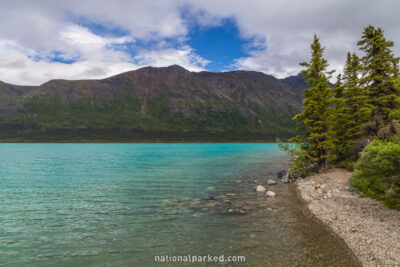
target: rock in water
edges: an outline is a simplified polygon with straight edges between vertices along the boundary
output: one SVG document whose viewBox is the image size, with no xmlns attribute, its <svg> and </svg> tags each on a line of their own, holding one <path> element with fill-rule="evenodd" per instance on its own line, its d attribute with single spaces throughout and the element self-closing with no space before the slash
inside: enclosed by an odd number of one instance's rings
<svg viewBox="0 0 400 267">
<path fill-rule="evenodd" d="M 278 183 L 275 181 L 270 179 L 269 181 L 268 179 L 268 185 L 275 185 Z"/>
<path fill-rule="evenodd" d="M 277 177 L 279 179 L 283 178 L 287 173 L 287 171 L 283 170 L 282 170 L 278 172 Z"/>
<path fill-rule="evenodd" d="M 270 198 L 274 198 L 276 195 L 276 193 L 271 191 L 267 191 L 266 196 Z"/>
<path fill-rule="evenodd" d="M 290 183 L 290 178 L 288 173 L 286 173 L 282 178 L 282 180 L 281 178 L 282 183 Z"/>
<path fill-rule="evenodd" d="M 256 191 L 258 192 L 262 192 L 266 191 L 265 187 L 261 185 L 259 185 L 256 187 Z"/>
</svg>

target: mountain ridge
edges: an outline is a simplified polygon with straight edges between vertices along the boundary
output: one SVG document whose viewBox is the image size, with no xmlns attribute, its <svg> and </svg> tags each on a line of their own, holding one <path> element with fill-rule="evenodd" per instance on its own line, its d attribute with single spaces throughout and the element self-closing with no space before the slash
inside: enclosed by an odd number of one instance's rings
<svg viewBox="0 0 400 267">
<path fill-rule="evenodd" d="M 207 72 L 191 72 L 178 65 L 165 67 L 146 67 L 98 80 L 65 80 L 61 79 L 51 80 L 38 86 L 18 86 L 0 82 L 0 140 L 20 140 L 33 141 L 37 140 L 94 141 L 99 140 L 150 141 L 155 138 L 172 140 L 179 139 L 197 141 L 213 139 L 220 140 L 268 140 L 278 137 L 289 137 L 295 135 L 295 125 L 291 119 L 301 108 L 302 92 L 307 86 L 301 76 L 293 76 L 283 79 L 277 79 L 270 75 L 255 71 Z M 147 140 L 146 135 L 152 136 Z"/>
</svg>

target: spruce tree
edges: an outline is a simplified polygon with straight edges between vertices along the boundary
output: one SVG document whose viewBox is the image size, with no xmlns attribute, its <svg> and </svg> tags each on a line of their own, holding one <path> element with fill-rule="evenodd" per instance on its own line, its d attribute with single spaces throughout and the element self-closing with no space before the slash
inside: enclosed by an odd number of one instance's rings
<svg viewBox="0 0 400 267">
<path fill-rule="evenodd" d="M 399 59 L 395 57 L 391 49 L 395 43 L 389 41 L 384 37 L 383 30 L 370 25 L 363 30 L 362 39 L 357 43 L 365 54 L 362 58 L 363 68 L 363 73 L 362 84 L 367 90 L 371 107 L 371 119 L 377 127 L 372 128 L 373 134 L 377 135 L 380 129 L 388 125 L 392 124 L 393 119 L 393 115 L 400 105 L 398 84 L 396 82 L 399 76 L 399 71 L 398 67 Z"/>
<path fill-rule="evenodd" d="M 340 86 L 340 95 L 336 94 L 335 98 L 333 98 L 335 103 L 335 111 L 331 117 L 329 141 L 330 146 L 329 157 L 330 161 L 337 165 L 346 165 L 349 160 L 356 160 L 358 156 L 354 148 L 357 141 L 362 137 L 363 131 L 363 124 L 369 120 L 370 115 L 370 111 L 368 103 L 368 96 L 366 90 L 360 85 L 360 77 L 362 69 L 359 57 L 354 53 L 352 54 L 348 53 L 343 75 Z"/>
<path fill-rule="evenodd" d="M 334 92 L 334 96 L 336 99 L 340 99 L 342 97 L 343 93 L 342 79 L 342 75 L 340 73 L 337 75 L 337 79 L 333 90 Z"/>
<path fill-rule="evenodd" d="M 301 72 L 304 78 L 305 78 L 310 87 L 304 91 L 303 110 L 301 114 L 297 114 L 293 119 L 299 122 L 299 129 L 302 134 L 291 140 L 295 142 L 299 145 L 301 150 L 307 152 L 309 162 L 317 164 L 318 167 L 327 168 L 328 132 L 328 120 L 329 114 L 332 109 L 331 105 L 329 84 L 328 80 L 332 72 L 327 71 L 328 64 L 326 59 L 323 58 L 324 49 L 321 45 L 317 36 L 315 34 L 311 47 L 312 56 L 310 61 L 299 64 L 307 68 Z"/>
<path fill-rule="evenodd" d="M 347 114 L 345 114 L 344 103 L 344 97 L 343 93 L 344 89 L 341 73 L 337 77 L 337 81 L 332 89 L 332 96 L 331 100 L 333 104 L 333 109 L 329 117 L 328 124 L 329 128 L 328 135 L 328 160 L 335 165 L 342 160 L 344 155 L 343 142 L 347 140 L 345 139 L 346 129 L 346 124 L 345 124 L 348 119 Z"/>
<path fill-rule="evenodd" d="M 362 87 L 360 79 L 362 68 L 359 57 L 353 52 L 350 59 L 346 65 L 344 72 L 344 89 L 343 93 L 344 97 L 344 106 L 345 112 L 348 116 L 348 120 L 346 123 L 346 137 L 350 140 L 354 140 L 358 139 L 362 136 L 363 132 L 362 125 L 367 122 L 370 116 L 371 109 L 368 103 L 369 101 L 368 93 L 365 88 Z"/>
</svg>

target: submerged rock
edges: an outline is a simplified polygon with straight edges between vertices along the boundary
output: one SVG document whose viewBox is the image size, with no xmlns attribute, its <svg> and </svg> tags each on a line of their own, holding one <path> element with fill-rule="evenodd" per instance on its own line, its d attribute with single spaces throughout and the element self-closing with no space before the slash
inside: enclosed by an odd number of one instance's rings
<svg viewBox="0 0 400 267">
<path fill-rule="evenodd" d="M 202 202 L 200 200 L 196 199 L 194 200 L 188 205 L 193 206 L 197 206 L 201 204 Z"/>
<path fill-rule="evenodd" d="M 243 210 L 237 209 L 229 209 L 228 212 L 229 214 L 234 215 L 245 215 L 247 212 Z"/>
<path fill-rule="evenodd" d="M 215 202 L 209 202 L 204 205 L 207 207 L 214 207 L 218 204 Z"/>
<path fill-rule="evenodd" d="M 260 185 L 259 184 L 256 188 L 257 193 L 258 192 L 262 192 L 266 191 L 266 188 L 264 186 Z"/>
<path fill-rule="evenodd" d="M 276 195 L 276 193 L 271 191 L 267 191 L 266 194 L 266 196 L 270 198 L 274 198 Z"/>
<path fill-rule="evenodd" d="M 268 182 L 268 185 L 275 185 L 278 183 L 276 181 L 269 179 L 271 180 L 268 180 L 267 184 Z"/>
</svg>

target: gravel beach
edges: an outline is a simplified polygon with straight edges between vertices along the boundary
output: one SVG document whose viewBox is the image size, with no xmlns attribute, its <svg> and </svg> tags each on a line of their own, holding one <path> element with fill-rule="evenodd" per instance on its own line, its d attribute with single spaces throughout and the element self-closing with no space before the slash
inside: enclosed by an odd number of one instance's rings
<svg viewBox="0 0 400 267">
<path fill-rule="evenodd" d="M 383 204 L 375 200 L 368 198 L 363 198 L 349 188 L 349 182 L 352 172 L 342 169 L 331 169 L 296 182 L 300 194 L 313 214 L 319 219 L 326 224 L 343 239 L 361 261 L 364 266 L 400 266 L 400 212 L 386 208 Z"/>
</svg>

